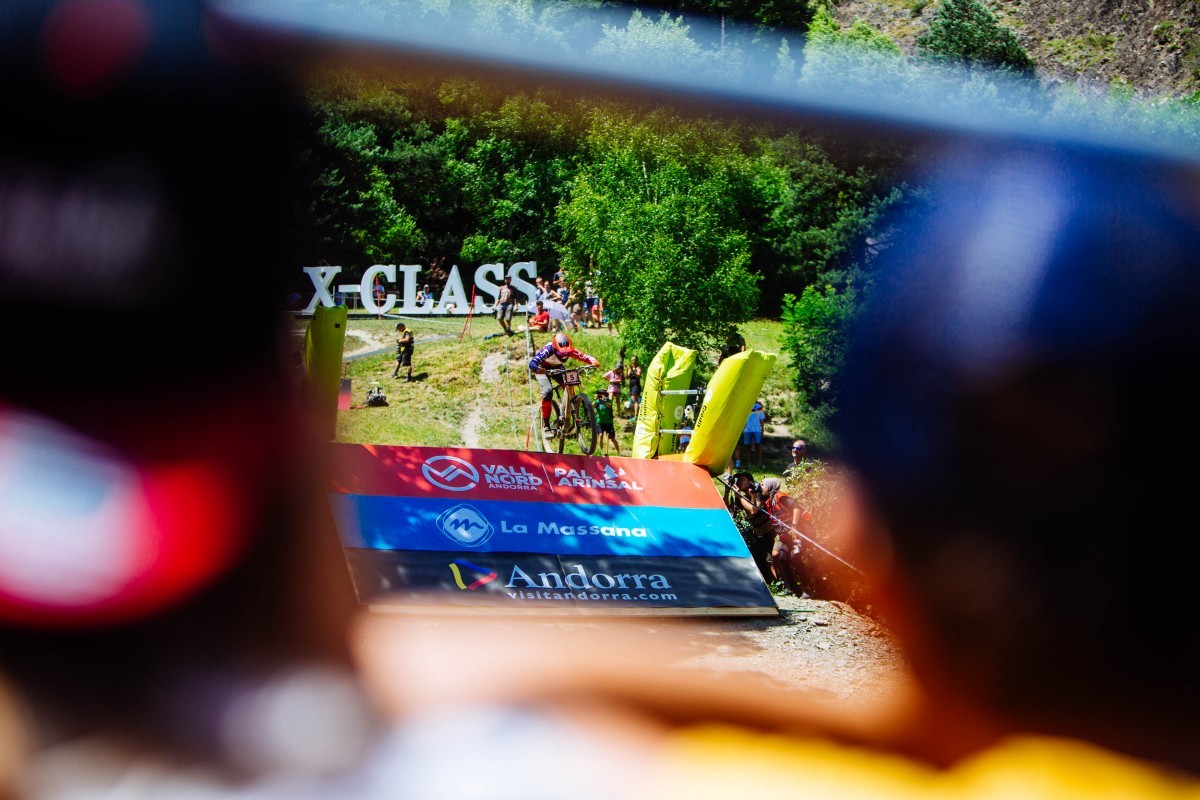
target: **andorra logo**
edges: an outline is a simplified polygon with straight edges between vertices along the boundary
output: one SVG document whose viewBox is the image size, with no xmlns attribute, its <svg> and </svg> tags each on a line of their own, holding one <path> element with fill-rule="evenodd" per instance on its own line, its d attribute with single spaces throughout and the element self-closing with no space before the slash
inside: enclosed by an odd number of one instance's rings
<svg viewBox="0 0 1200 800">
<path fill-rule="evenodd" d="M 498 577 L 497 573 L 485 567 L 481 567 L 463 559 L 456 559 L 448 566 L 452 573 L 456 584 L 460 590 L 467 590 L 474 591 L 494 580 Z M 471 583 L 466 582 L 468 578 L 472 578 Z M 464 571 L 469 571 L 465 579 Z"/>
<path fill-rule="evenodd" d="M 494 529 L 488 520 L 475 508 L 466 504 L 460 504 L 443 512 L 437 519 L 437 526 L 452 542 L 468 547 L 478 547 L 485 543 L 494 534 Z"/>
<path fill-rule="evenodd" d="M 475 487 L 479 482 L 479 473 L 471 463 L 457 457 L 442 455 L 426 459 L 422 466 L 423 475 L 435 486 L 450 491 L 466 491 Z"/>
</svg>

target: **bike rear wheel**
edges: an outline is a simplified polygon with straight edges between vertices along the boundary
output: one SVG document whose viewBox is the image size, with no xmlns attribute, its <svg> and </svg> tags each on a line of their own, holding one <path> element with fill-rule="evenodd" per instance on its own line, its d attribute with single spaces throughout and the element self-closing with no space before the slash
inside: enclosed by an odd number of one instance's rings
<svg viewBox="0 0 1200 800">
<path fill-rule="evenodd" d="M 597 441 L 598 426 L 594 410 L 590 400 L 585 394 L 578 394 L 572 400 L 572 406 L 574 413 L 574 425 L 577 441 L 581 451 L 585 455 L 590 455 L 594 452 Z"/>
</svg>

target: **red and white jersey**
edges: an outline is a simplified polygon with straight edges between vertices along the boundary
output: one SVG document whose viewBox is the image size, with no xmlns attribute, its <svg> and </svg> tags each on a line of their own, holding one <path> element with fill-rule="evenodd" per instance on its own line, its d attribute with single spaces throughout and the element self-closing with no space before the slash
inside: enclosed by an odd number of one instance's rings
<svg viewBox="0 0 1200 800">
<path fill-rule="evenodd" d="M 573 347 L 564 356 L 560 356 L 554 346 L 553 341 L 540 348 L 529 362 L 530 371 L 548 367 L 560 367 L 564 365 L 565 359 L 572 358 L 585 362 L 593 366 L 598 366 L 598 360 L 591 356 Z"/>
</svg>

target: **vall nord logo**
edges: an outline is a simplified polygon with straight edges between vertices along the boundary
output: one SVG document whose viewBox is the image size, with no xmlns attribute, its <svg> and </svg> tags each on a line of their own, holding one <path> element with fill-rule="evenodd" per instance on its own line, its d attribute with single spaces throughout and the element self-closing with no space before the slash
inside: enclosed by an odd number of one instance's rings
<svg viewBox="0 0 1200 800">
<path fill-rule="evenodd" d="M 459 492 L 475 488 L 482 480 L 487 489 L 535 491 L 544 484 L 545 480 L 526 467 L 500 464 L 481 464 L 482 476 L 476 466 L 466 460 L 452 456 L 443 455 L 427 458 L 421 468 L 426 479 L 435 486 L 445 490 Z"/>
<path fill-rule="evenodd" d="M 426 459 L 422 466 L 422 473 L 429 482 L 438 487 L 450 491 L 466 491 L 475 487 L 479 482 L 479 473 L 471 463 L 457 457 L 442 455 Z"/>
<path fill-rule="evenodd" d="M 457 544 L 469 547 L 479 547 L 492 537 L 494 529 L 490 522 L 475 508 L 466 504 L 459 504 L 443 512 L 436 521 L 439 528 L 446 537 Z"/>
</svg>

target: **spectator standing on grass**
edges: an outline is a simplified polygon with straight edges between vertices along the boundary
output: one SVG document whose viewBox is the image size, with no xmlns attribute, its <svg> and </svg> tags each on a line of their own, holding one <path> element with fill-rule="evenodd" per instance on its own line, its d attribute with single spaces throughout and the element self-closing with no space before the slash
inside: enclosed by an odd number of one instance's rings
<svg viewBox="0 0 1200 800">
<path fill-rule="evenodd" d="M 761 469 L 762 463 L 762 438 L 765 413 L 761 400 L 755 402 L 743 428 L 740 446 L 735 449 L 735 468 L 740 467 L 743 455 L 748 468 L 753 460 Z"/>
<path fill-rule="evenodd" d="M 588 280 L 585 284 L 584 303 L 584 320 L 587 327 L 594 327 L 598 328 L 600 319 L 599 310 L 600 299 L 592 282 Z"/>
<path fill-rule="evenodd" d="M 622 384 L 624 381 L 624 366 L 620 359 L 617 365 L 611 370 L 605 373 L 603 377 L 609 382 L 608 397 L 614 407 L 619 407 L 622 388 Z"/>
<path fill-rule="evenodd" d="M 791 446 L 791 463 L 786 467 L 785 474 L 793 479 L 800 475 L 803 463 L 807 458 L 808 445 L 806 441 L 802 439 L 796 439 Z"/>
<path fill-rule="evenodd" d="M 601 440 L 604 444 L 604 454 L 609 455 L 608 442 L 611 441 L 614 455 L 620 455 L 620 449 L 615 435 L 613 403 L 605 390 L 596 390 L 595 397 L 595 412 Z"/>
<path fill-rule="evenodd" d="M 412 358 L 414 347 L 414 337 L 413 332 L 407 329 L 402 321 L 395 326 L 398 333 L 397 344 L 397 364 L 392 377 L 396 379 L 401 368 L 407 368 L 406 382 L 412 382 Z"/>
<path fill-rule="evenodd" d="M 694 413 L 693 406 L 689 404 L 685 407 L 680 427 L 681 432 L 678 436 L 677 451 L 681 453 L 685 452 L 690 441 L 694 423 Z"/>
<path fill-rule="evenodd" d="M 599 326 L 606 326 L 610 335 L 614 333 L 613 323 L 602 297 L 600 299 L 598 305 L 600 316 Z"/>
<path fill-rule="evenodd" d="M 745 339 L 735 327 L 731 327 L 727 333 L 724 345 L 719 355 L 718 364 L 727 358 L 737 353 L 745 351 L 746 347 Z"/>
<path fill-rule="evenodd" d="M 640 409 L 640 399 L 642 391 L 642 384 L 643 370 L 636 355 L 630 357 L 630 364 L 626 373 L 628 383 L 628 387 L 630 406 L 630 418 L 636 419 Z"/>
<path fill-rule="evenodd" d="M 381 308 L 384 304 L 386 300 L 386 289 L 381 276 L 377 274 L 373 284 L 373 296 L 376 308 Z M 379 314 L 377 318 L 382 320 L 382 314 Z"/>
<path fill-rule="evenodd" d="M 512 286 L 512 277 L 507 275 L 499 289 L 496 306 L 496 315 L 503 332 L 507 335 L 513 335 L 511 323 L 515 301 L 515 291 Z"/>
</svg>

